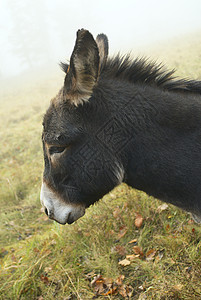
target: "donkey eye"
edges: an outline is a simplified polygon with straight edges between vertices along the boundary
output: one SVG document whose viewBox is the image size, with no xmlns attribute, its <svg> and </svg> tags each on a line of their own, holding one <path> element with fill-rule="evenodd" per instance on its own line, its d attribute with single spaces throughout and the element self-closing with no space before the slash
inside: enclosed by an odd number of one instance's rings
<svg viewBox="0 0 201 300">
<path fill-rule="evenodd" d="M 67 147 L 57 146 L 51 146 L 49 149 L 49 154 L 52 155 L 56 153 L 62 153 L 66 148 Z"/>
</svg>

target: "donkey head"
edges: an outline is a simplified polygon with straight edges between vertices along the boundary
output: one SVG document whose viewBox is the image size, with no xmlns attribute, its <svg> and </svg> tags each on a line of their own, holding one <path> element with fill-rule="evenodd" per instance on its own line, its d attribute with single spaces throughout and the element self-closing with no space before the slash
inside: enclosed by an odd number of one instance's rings
<svg viewBox="0 0 201 300">
<path fill-rule="evenodd" d="M 111 114 L 108 108 L 100 82 L 100 74 L 106 62 L 108 53 L 108 41 L 106 36 L 102 34 L 98 35 L 96 41 L 88 31 L 82 29 L 77 32 L 77 37 L 74 49 L 71 56 L 69 65 L 61 65 L 66 74 L 63 87 L 58 94 L 52 101 L 44 117 L 42 138 L 45 164 L 41 192 L 41 201 L 47 215 L 61 224 L 72 223 L 79 218 L 84 215 L 86 208 L 98 200 L 123 180 L 123 169 L 120 162 L 111 150 L 102 141 L 102 136 L 106 133 L 107 129 L 105 125 Z"/>
</svg>

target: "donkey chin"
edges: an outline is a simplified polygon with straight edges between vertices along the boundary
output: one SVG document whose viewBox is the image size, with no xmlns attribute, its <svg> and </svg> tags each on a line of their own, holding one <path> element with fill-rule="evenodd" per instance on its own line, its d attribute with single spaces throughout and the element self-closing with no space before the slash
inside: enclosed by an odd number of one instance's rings
<svg viewBox="0 0 201 300">
<path fill-rule="evenodd" d="M 63 225 L 67 224 L 65 223 L 71 224 L 85 214 L 85 207 L 82 205 L 77 205 L 65 202 L 61 199 L 48 187 L 46 183 L 43 182 L 42 184 L 40 196 L 41 203 L 44 208 L 45 213 L 46 213 L 49 218 L 54 220 Z"/>
</svg>

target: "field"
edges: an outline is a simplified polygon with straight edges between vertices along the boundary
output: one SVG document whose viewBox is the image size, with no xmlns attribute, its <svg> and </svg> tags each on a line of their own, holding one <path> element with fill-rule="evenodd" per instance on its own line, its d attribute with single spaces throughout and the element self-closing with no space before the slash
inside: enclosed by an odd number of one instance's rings
<svg viewBox="0 0 201 300">
<path fill-rule="evenodd" d="M 0 206 L 0 299 L 36 299 L 40 300 L 59 299 L 67 300 L 80 299 L 132 299 L 136 300 L 153 299 L 201 299 L 201 226 L 196 225 L 189 215 L 171 205 L 165 205 L 158 200 L 148 196 L 144 193 L 122 185 L 115 189 L 87 211 L 86 215 L 74 224 L 63 226 L 49 220 L 42 211 L 39 198 L 41 179 L 43 168 L 43 162 L 41 142 L 42 118 L 50 100 L 57 92 L 63 83 L 63 72 L 48 70 L 31 75 L 26 74 L 9 82 L 1 82 L 0 87 Z M 146 50 L 144 54 L 164 62 L 168 67 L 177 69 L 177 76 L 201 79 L 201 34 L 175 41 L 168 45 L 161 45 L 156 49 Z"/>
</svg>

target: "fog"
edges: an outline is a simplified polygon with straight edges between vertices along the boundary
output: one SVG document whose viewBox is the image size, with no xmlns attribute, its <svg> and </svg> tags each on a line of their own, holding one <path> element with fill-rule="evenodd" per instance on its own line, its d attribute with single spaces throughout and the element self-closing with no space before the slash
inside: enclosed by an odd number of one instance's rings
<svg viewBox="0 0 201 300">
<path fill-rule="evenodd" d="M 110 53 L 114 53 L 119 51 L 124 52 L 134 49 L 151 45 L 156 45 L 160 42 L 167 42 L 173 38 L 183 35 L 201 31 L 201 0 L 170 0 L 166 1 L 156 0 L 127 0 L 121 1 L 115 0 L 76 0 L 72 1 L 64 0 L 0 0 L 0 79 L 5 77 L 14 76 L 26 71 L 32 71 L 43 65 L 56 65 L 59 61 L 68 59 L 74 46 L 76 31 L 81 28 L 89 29 L 95 37 L 98 33 L 106 33 L 110 42 Z"/>
</svg>

